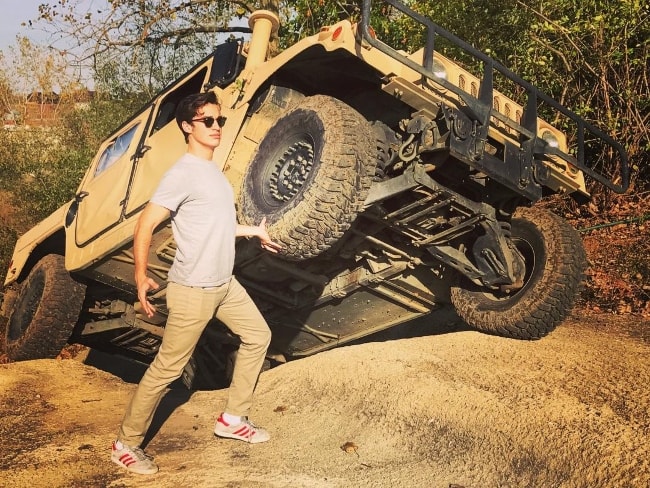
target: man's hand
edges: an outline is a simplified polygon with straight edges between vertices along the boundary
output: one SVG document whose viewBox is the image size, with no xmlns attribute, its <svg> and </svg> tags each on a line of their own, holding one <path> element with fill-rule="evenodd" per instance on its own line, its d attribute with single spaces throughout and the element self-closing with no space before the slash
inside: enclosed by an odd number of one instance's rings
<svg viewBox="0 0 650 488">
<path fill-rule="evenodd" d="M 156 311 L 155 307 L 148 301 L 147 296 L 147 292 L 150 290 L 155 290 L 159 288 L 159 285 L 152 279 L 146 276 L 136 280 L 137 284 L 138 296 L 139 301 L 145 314 L 150 318 L 153 316 Z"/>
<path fill-rule="evenodd" d="M 264 217 L 258 227 L 257 226 L 258 231 L 257 235 L 260 240 L 261 247 L 265 250 L 275 253 L 282 249 L 282 246 L 272 240 L 266 228 L 266 218 Z"/>
<path fill-rule="evenodd" d="M 265 250 L 275 253 L 282 249 L 282 245 L 277 243 L 272 240 L 266 228 L 266 218 L 263 218 L 258 226 L 252 226 L 237 224 L 236 236 L 239 237 L 247 237 L 245 238 L 255 237 L 259 238 L 261 247 Z"/>
</svg>

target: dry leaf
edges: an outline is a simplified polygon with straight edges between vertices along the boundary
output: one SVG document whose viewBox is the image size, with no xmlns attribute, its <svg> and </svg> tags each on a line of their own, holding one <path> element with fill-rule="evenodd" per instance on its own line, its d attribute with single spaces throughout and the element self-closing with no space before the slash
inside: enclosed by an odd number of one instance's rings
<svg viewBox="0 0 650 488">
<path fill-rule="evenodd" d="M 347 453 L 357 453 L 358 447 L 355 443 L 348 441 L 341 445 L 341 449 Z"/>
</svg>

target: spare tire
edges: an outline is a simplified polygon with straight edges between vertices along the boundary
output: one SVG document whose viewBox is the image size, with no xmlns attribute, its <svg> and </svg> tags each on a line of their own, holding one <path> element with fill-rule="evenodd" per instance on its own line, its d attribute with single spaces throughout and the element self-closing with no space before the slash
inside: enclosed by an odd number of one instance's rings
<svg viewBox="0 0 650 488">
<path fill-rule="evenodd" d="M 302 260 L 317 256 L 335 244 L 349 227 L 361 209 L 374 175 L 377 158 L 376 136 L 368 121 L 351 107 L 332 97 L 319 95 L 305 98 L 286 112 L 266 134 L 244 176 L 238 202 L 238 217 L 240 222 L 256 226 L 265 216 L 270 236 L 283 247 L 281 255 L 290 260 Z"/>
<path fill-rule="evenodd" d="M 451 300 L 457 312 L 470 326 L 487 333 L 516 339 L 535 340 L 547 335 L 568 316 L 580 291 L 584 272 L 587 266 L 586 256 L 579 233 L 564 220 L 551 212 L 541 208 L 519 208 L 511 221 L 511 241 L 524 258 L 526 268 L 523 287 L 512 293 L 490 291 L 467 282 L 451 288 Z"/>
</svg>

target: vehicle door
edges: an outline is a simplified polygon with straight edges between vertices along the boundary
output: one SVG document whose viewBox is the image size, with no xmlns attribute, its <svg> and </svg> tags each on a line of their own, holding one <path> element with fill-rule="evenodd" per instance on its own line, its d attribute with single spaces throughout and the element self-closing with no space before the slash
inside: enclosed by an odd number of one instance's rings
<svg viewBox="0 0 650 488">
<path fill-rule="evenodd" d="M 81 184 L 75 199 L 78 206 L 76 219 L 75 234 L 75 243 L 81 247 L 86 245 L 101 234 L 121 221 L 128 187 L 134 168 L 135 155 L 141 138 L 151 111 L 150 106 L 125 124 L 102 144 Z"/>
</svg>

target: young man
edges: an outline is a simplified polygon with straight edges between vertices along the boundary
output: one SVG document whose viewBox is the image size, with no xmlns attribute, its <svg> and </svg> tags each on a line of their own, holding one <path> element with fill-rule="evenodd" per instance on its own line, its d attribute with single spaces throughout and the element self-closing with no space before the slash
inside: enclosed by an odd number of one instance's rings
<svg viewBox="0 0 650 488">
<path fill-rule="evenodd" d="M 264 319 L 244 289 L 232 275 L 235 253 L 235 237 L 257 237 L 265 250 L 276 252 L 281 247 L 272 241 L 265 227 L 265 219 L 257 226 L 239 225 L 236 220 L 233 192 L 229 182 L 212 159 L 215 148 L 219 146 L 223 121 L 215 93 L 210 92 L 188 96 L 177 106 L 176 119 L 188 145 L 187 152 L 163 177 L 157 189 L 137 221 L 134 238 L 135 276 L 139 300 L 144 312 L 151 317 L 156 311 L 145 295 L 160 286 L 146 274 L 149 250 L 154 229 L 171 216 L 172 229 L 177 248 L 175 258 L 168 275 L 167 302 L 169 313 L 160 349 L 141 380 L 128 406 L 116 440 L 112 447 L 112 461 L 134 473 L 155 474 L 159 468 L 140 447 L 158 404 L 169 384 L 180 376 L 209 320 L 215 317 L 231 329 L 241 340 L 225 409 L 216 421 L 214 435 L 256 443 L 269 441 L 269 434 L 248 420 L 254 390 L 270 341 L 271 333 Z"/>
</svg>

